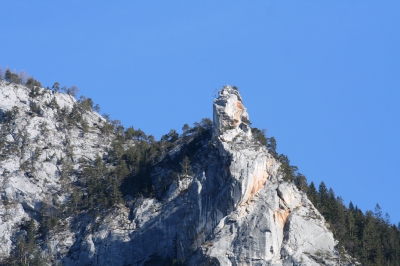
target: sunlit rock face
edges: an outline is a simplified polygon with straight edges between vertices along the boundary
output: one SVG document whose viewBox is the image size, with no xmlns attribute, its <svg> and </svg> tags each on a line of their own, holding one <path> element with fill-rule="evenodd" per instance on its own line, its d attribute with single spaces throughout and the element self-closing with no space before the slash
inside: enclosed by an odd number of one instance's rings
<svg viewBox="0 0 400 266">
<path fill-rule="evenodd" d="M 219 93 L 219 97 L 214 100 L 213 111 L 213 135 L 216 142 L 220 155 L 230 159 L 229 164 L 229 174 L 231 178 L 232 186 L 229 197 L 234 201 L 233 205 L 235 208 L 249 200 L 252 196 L 262 188 L 270 176 L 272 172 L 276 171 L 277 165 L 274 159 L 268 153 L 265 147 L 261 147 L 259 144 L 254 142 L 249 125 L 249 117 L 247 111 L 242 102 L 242 99 L 237 89 L 234 89 L 230 86 L 225 86 Z"/>
<path fill-rule="evenodd" d="M 252 138 L 248 114 L 238 90 L 226 85 L 214 101 L 213 128 L 208 130 L 204 137 L 194 137 L 180 143 L 167 157 L 156 164 L 150 175 L 155 187 L 167 177 L 171 175 L 172 169 L 168 160 L 180 155 L 186 155 L 186 144 L 195 147 L 190 155 L 194 174 L 174 181 L 157 198 L 125 198 L 126 203 L 104 211 L 104 216 L 93 218 L 85 216 L 78 221 L 67 217 L 66 225 L 49 236 L 47 255 L 52 256 L 53 261 L 65 265 L 169 265 L 176 263 L 187 265 L 338 265 L 338 255 L 335 248 L 336 243 L 323 218 L 308 199 L 294 184 L 284 181 L 279 171 L 280 163 L 269 154 L 266 148 Z M 8 201 L 7 205 L 0 203 L 0 260 L 8 256 L 15 245 L 15 234 L 23 219 L 34 217 L 33 213 L 41 211 L 41 204 L 50 193 L 57 193 L 60 204 L 70 196 L 63 190 L 64 182 L 60 177 L 60 166 L 56 161 L 68 155 L 68 149 L 73 151 L 73 169 L 79 170 L 78 161 L 82 158 L 93 159 L 96 154 L 107 156 L 107 148 L 113 140 L 112 135 L 104 137 L 97 126 L 104 121 L 97 113 L 88 112 L 83 115 L 92 130 L 84 134 L 78 129 L 62 129 L 56 119 L 55 110 L 48 104 L 55 98 L 60 108 L 73 108 L 75 101 L 72 97 L 40 89 L 38 96 L 31 97 L 27 88 L 7 84 L 3 82 L 0 86 L 0 111 L 5 112 L 17 106 L 20 111 L 12 127 L 14 133 L 2 135 L 5 141 L 24 147 L 24 152 L 6 154 L 0 163 L 0 196 Z M 44 151 L 38 156 L 33 175 L 21 170 L 21 164 L 33 156 L 37 147 Z M 28 115 L 30 102 L 35 102 L 43 112 L 40 116 Z M 71 182 L 78 177 L 70 176 Z M 340 265 L 351 265 L 342 261 Z"/>
<path fill-rule="evenodd" d="M 326 228 L 323 218 L 313 206 L 304 193 L 300 192 L 294 185 L 283 181 L 278 169 L 280 164 L 267 152 L 266 148 L 257 143 L 252 139 L 251 130 L 248 125 L 249 117 L 238 91 L 229 86 L 225 86 L 219 93 L 219 97 L 214 100 L 214 124 L 213 134 L 219 154 L 222 160 L 226 160 L 226 171 L 228 176 L 217 200 L 222 199 L 232 202 L 225 210 L 226 215 L 214 222 L 218 225 L 213 229 L 210 239 L 202 245 L 202 264 L 214 263 L 221 265 L 292 265 L 297 262 L 301 265 L 320 265 L 311 257 L 316 253 L 330 254 L 332 258 L 337 258 L 334 248 L 335 243 L 332 233 Z M 325 259 L 325 263 L 329 265 L 337 265 L 337 261 Z"/>
<path fill-rule="evenodd" d="M 101 132 L 99 126 L 106 120 L 96 112 L 88 111 L 81 114 L 83 118 L 91 129 L 84 134 L 78 127 L 62 128 L 56 113 L 64 108 L 71 110 L 77 102 L 72 96 L 66 94 L 58 93 L 42 88 L 32 90 L 22 85 L 0 81 L 0 142 L 4 142 L 0 146 L 0 261 L 8 256 L 15 246 L 16 236 L 23 221 L 33 217 L 37 220 L 43 204 L 53 195 L 58 204 L 62 204 L 70 196 L 63 188 L 66 183 L 76 181 L 76 176 L 72 175 L 62 181 L 60 174 L 64 167 L 59 162 L 64 158 L 70 158 L 74 163 L 71 167 L 76 170 L 78 166 L 78 161 L 83 158 L 92 159 L 97 155 L 105 154 L 105 150 L 110 142 L 110 138 L 106 137 L 100 140 L 98 137 Z M 8 124 L 4 121 L 6 115 L 11 113 L 14 117 L 13 122 Z M 69 236 L 56 242 L 59 247 L 63 241 L 70 241 Z M 32 111 L 34 105 L 36 109 L 36 113 Z M 69 231 L 70 236 L 75 235 Z"/>
<path fill-rule="evenodd" d="M 247 110 L 243 104 L 242 99 L 237 89 L 227 85 L 222 88 L 219 92 L 218 97 L 214 100 L 213 111 L 213 132 L 214 136 L 218 137 L 223 141 L 231 142 L 233 138 L 239 134 L 243 134 L 249 138 L 251 137 L 251 130 L 249 126 L 249 118 Z"/>
</svg>

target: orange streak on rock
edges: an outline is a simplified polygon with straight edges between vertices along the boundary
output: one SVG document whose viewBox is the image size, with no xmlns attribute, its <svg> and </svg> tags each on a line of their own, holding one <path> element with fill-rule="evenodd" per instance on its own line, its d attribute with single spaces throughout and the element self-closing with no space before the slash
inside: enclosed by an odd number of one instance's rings
<svg viewBox="0 0 400 266">
<path fill-rule="evenodd" d="M 276 211 L 275 211 L 274 215 L 275 219 L 275 221 L 279 223 L 279 225 L 283 228 L 285 224 L 290 213 L 289 209 L 281 209 Z"/>
<path fill-rule="evenodd" d="M 236 107 L 238 110 L 236 112 L 234 119 L 234 126 L 237 126 L 238 123 L 242 112 L 243 110 L 243 106 L 241 102 L 239 101 L 237 101 Z"/>
<path fill-rule="evenodd" d="M 274 159 L 273 160 L 272 158 L 267 161 L 266 169 L 261 168 L 256 172 L 254 173 L 253 178 L 253 185 L 250 191 L 250 195 L 248 199 L 249 200 L 263 187 L 268 179 L 269 179 L 270 175 L 269 169 L 272 165 L 276 163 Z"/>
<path fill-rule="evenodd" d="M 250 192 L 250 198 L 260 190 L 265 184 L 269 177 L 269 174 L 265 171 L 261 170 L 257 172 L 256 172 L 253 177 L 253 186 Z"/>
<path fill-rule="evenodd" d="M 266 182 L 267 178 L 267 176 L 265 177 L 257 178 L 256 176 L 255 181 L 255 182 L 252 189 L 250 193 L 252 197 L 255 193 L 256 193 L 263 187 Z"/>
</svg>

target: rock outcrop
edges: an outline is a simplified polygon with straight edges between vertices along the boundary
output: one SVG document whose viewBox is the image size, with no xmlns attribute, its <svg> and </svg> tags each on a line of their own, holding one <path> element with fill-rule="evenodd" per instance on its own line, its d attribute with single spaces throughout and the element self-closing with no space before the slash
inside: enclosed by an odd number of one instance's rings
<svg viewBox="0 0 400 266">
<path fill-rule="evenodd" d="M 180 263 L 186 265 L 339 265 L 339 255 L 336 249 L 336 243 L 324 219 L 307 198 L 294 184 L 284 181 L 279 170 L 280 163 L 269 154 L 266 148 L 253 138 L 249 124 L 249 116 L 238 91 L 230 86 L 225 86 L 214 101 L 213 126 L 192 137 L 183 137 L 176 148 L 155 165 L 150 175 L 157 190 L 157 184 L 162 183 L 171 175 L 173 168 L 169 162 L 187 154 L 192 162 L 194 173 L 174 180 L 165 191 L 152 198 L 126 196 L 124 205 L 118 205 L 95 219 L 83 215 L 79 221 L 65 220 L 70 224 L 49 238 L 49 242 L 54 261 L 60 261 L 65 265 L 167 265 Z M 29 97 L 29 90 L 21 86 L 7 85 L 2 82 L 0 112 L 12 111 L 14 106 L 18 107 L 19 112 L 12 128 L 13 133 L 2 138 L 24 148 L 24 153 L 7 155 L 2 151 L 3 159 L 0 163 L 2 202 L 8 201 L 6 210 L 4 202 L 0 210 L 0 228 L 3 233 L 0 243 L 0 257 L 6 257 L 12 248 L 14 233 L 24 217 L 34 217 L 33 213 L 39 210 L 48 193 L 59 193 L 60 202 L 69 196 L 61 192 L 62 182 L 57 160 L 69 154 L 65 145 L 66 138 L 73 149 L 73 163 L 83 157 L 93 159 L 95 154 L 106 154 L 112 138 L 99 140 L 100 132 L 95 126 L 104 119 L 92 111 L 84 114 L 87 123 L 91 125 L 91 131 L 82 135 L 80 129 L 60 130 L 49 104 L 55 99 L 58 105 L 73 108 L 75 101 L 71 96 L 52 93 L 41 88 L 39 97 Z M 36 171 L 30 175 L 25 171 L 21 171 L 21 164 L 33 156 L 37 147 L 43 150 L 35 164 Z M 34 102 L 42 111 L 40 116 L 27 116 L 23 113 L 31 112 L 30 102 Z M 45 135 L 39 132 L 44 123 L 50 132 Z M 189 153 L 188 145 L 196 148 Z M 23 142 L 19 134 L 26 135 Z M 341 260 L 340 265 L 349 265 Z"/>
<path fill-rule="evenodd" d="M 313 206 L 304 193 L 300 192 L 292 183 L 288 183 L 282 180 L 279 171 L 279 163 L 267 152 L 266 148 L 261 146 L 252 139 L 250 129 L 247 123 L 249 118 L 238 91 L 226 85 L 220 92 L 219 96 L 214 102 L 214 138 L 219 153 L 222 158 L 228 158 L 229 166 L 227 173 L 228 180 L 223 186 L 221 195 L 225 202 L 230 200 L 233 202 L 225 208 L 218 220 L 218 224 L 213 230 L 210 239 L 202 245 L 202 254 L 206 261 L 216 263 L 220 265 L 290 265 L 294 263 L 298 265 L 318 265 L 317 257 L 326 264 L 337 265 L 337 255 L 333 235 L 327 228 L 323 218 Z"/>
<path fill-rule="evenodd" d="M 74 172 L 78 167 L 78 163 L 82 158 L 93 160 L 96 155 L 102 156 L 111 142 L 107 137 L 99 139 L 101 132 L 99 127 L 106 120 L 97 113 L 89 111 L 80 114 L 82 121 L 85 121 L 90 129 L 85 133 L 82 128 L 71 125 L 66 121 L 61 121 L 58 112 L 71 111 L 78 102 L 71 96 L 42 88 L 30 89 L 24 86 L 0 81 L 0 115 L 1 119 L 0 144 L 0 194 L 1 198 L 0 207 L 0 259 L 9 255 L 15 242 L 15 234 L 23 221 L 31 217 L 37 218 L 37 214 L 42 210 L 43 203 L 50 200 L 51 196 L 56 195 L 56 202 L 49 202 L 53 204 L 61 204 L 69 197 L 68 193 L 61 188 L 67 183 L 75 181 L 77 177 Z M 70 174 L 62 181 L 62 173 L 68 165 L 71 169 Z M 72 164 L 67 165 L 67 161 Z"/>
</svg>

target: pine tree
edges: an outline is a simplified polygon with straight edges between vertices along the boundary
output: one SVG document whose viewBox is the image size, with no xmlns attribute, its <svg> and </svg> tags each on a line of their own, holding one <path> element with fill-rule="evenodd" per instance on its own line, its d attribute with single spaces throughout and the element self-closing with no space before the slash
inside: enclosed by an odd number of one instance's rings
<svg viewBox="0 0 400 266">
<path fill-rule="evenodd" d="M 11 82 L 12 78 L 12 71 L 11 73 L 10 69 L 7 68 L 5 74 L 5 80 L 9 82 Z"/>
<path fill-rule="evenodd" d="M 304 192 L 307 192 L 308 188 L 307 180 L 305 176 L 303 174 L 299 173 L 297 173 L 297 174 L 294 181 L 298 189 Z"/>
<path fill-rule="evenodd" d="M 35 233 L 35 227 L 34 220 L 35 219 L 31 218 L 28 223 L 27 230 L 27 238 L 26 242 L 27 244 L 27 248 L 29 252 L 32 252 L 33 249 L 35 244 L 35 237 L 34 239 Z"/>
<path fill-rule="evenodd" d="M 52 87 L 52 88 L 54 92 L 58 92 L 60 89 L 60 83 L 59 82 L 55 82 Z"/>
<path fill-rule="evenodd" d="M 283 155 L 285 154 L 280 154 L 278 158 L 278 159 L 281 164 L 280 169 L 279 167 L 279 172 L 282 173 L 283 177 L 284 180 L 290 182 L 294 181 L 296 174 L 297 170 L 298 170 L 297 166 L 294 166 L 290 165 L 290 161 L 288 157 L 289 156 Z"/>
<path fill-rule="evenodd" d="M 267 138 L 267 149 L 270 154 L 275 158 L 277 159 L 278 158 L 278 154 L 276 150 L 277 149 L 277 145 L 276 141 L 274 137 L 270 137 L 272 138 Z"/>
<path fill-rule="evenodd" d="M 375 207 L 375 210 L 374 215 L 376 219 L 381 220 L 382 218 L 382 210 L 379 204 L 377 203 Z"/>
<path fill-rule="evenodd" d="M 314 184 L 314 182 L 311 182 L 308 188 L 307 193 L 308 198 L 313 204 L 316 208 L 319 204 L 319 196 Z"/>
<path fill-rule="evenodd" d="M 324 182 L 322 181 L 319 186 L 318 197 L 319 195 L 319 209 L 321 213 L 322 213 L 325 217 L 328 213 L 329 197 L 327 188 Z"/>
</svg>

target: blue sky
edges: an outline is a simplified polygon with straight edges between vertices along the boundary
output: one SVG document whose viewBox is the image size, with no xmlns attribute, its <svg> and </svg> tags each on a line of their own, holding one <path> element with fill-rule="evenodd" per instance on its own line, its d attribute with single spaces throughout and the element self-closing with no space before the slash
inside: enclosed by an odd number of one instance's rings
<svg viewBox="0 0 400 266">
<path fill-rule="evenodd" d="M 82 94 L 92 99 L 101 106 L 101 113 L 110 113 L 111 119 L 120 119 L 125 127 L 133 126 L 159 138 L 173 128 L 179 131 L 185 123 L 191 124 L 205 117 L 212 117 L 212 103 L 214 92 L 226 84 L 238 86 L 254 126 L 267 129 L 268 136 L 276 136 L 279 152 L 286 154 L 306 177 L 318 185 L 322 180 L 347 202 L 352 201 L 363 210 L 373 209 L 378 202 L 384 213 L 388 211 L 394 223 L 400 222 L 400 176 L 399 172 L 400 152 L 400 1 L 192 1 L 26 1 L 9 1 L 1 6 L 0 65 L 17 71 L 24 70 L 48 87 L 57 81 L 63 86 L 78 85 Z"/>
</svg>

